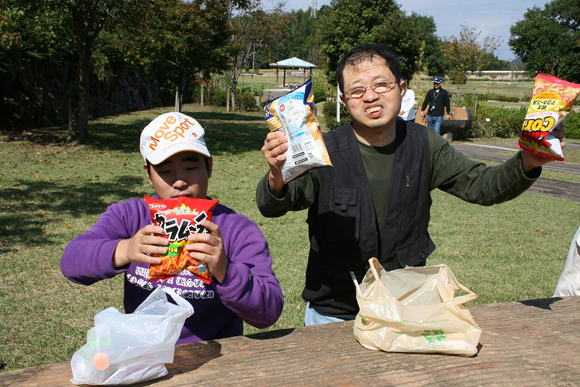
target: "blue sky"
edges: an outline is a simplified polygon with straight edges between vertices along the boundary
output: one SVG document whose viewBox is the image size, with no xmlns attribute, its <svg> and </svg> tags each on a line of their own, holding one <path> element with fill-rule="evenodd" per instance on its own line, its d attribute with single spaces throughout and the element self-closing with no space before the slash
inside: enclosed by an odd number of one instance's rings
<svg viewBox="0 0 580 387">
<path fill-rule="evenodd" d="M 523 19 L 524 13 L 535 5 L 542 8 L 550 0 L 447 0 L 443 1 L 437 0 L 396 0 L 407 13 L 415 12 L 421 15 L 434 17 L 437 28 L 437 35 L 441 37 L 458 36 L 462 24 L 481 32 L 482 37 L 488 36 L 504 41 L 495 53 L 500 59 L 511 60 L 515 58 L 508 44 L 510 35 L 509 28 L 518 21 Z M 307 9 L 312 4 L 312 0 L 287 0 L 285 10 Z M 330 4 L 331 0 L 317 0 L 317 8 Z M 263 0 L 263 4 L 267 6 L 279 2 L 274 0 Z"/>
</svg>

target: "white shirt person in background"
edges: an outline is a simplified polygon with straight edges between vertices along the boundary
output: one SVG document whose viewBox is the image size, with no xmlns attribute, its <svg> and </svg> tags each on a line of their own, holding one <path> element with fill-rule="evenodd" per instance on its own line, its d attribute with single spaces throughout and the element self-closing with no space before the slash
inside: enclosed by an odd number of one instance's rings
<svg viewBox="0 0 580 387">
<path fill-rule="evenodd" d="M 572 240 L 565 265 L 564 269 L 560 277 L 553 297 L 574 296 L 580 295 L 580 226 L 578 229 Z"/>
<path fill-rule="evenodd" d="M 409 87 L 409 81 L 405 79 L 400 79 L 407 82 L 407 88 L 402 98 L 401 105 L 401 109 L 399 115 L 403 120 L 408 121 L 415 121 L 415 107 L 414 109 L 415 101 L 415 94 Z"/>
</svg>

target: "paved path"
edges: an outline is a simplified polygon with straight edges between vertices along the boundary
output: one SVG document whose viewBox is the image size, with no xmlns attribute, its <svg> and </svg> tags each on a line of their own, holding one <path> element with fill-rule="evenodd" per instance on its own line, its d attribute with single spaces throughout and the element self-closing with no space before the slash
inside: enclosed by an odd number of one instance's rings
<svg viewBox="0 0 580 387">
<path fill-rule="evenodd" d="M 517 145 L 513 144 L 479 144 L 464 142 L 452 142 L 453 146 L 469 158 L 502 163 L 512 156 L 510 155 L 497 152 L 518 152 Z M 580 202 L 580 183 L 569 182 L 550 178 L 540 177 L 527 192 L 541 195 L 566 199 Z M 552 162 L 543 167 L 545 170 L 576 175 L 580 175 L 580 165 L 561 162 Z M 574 143 L 568 143 L 564 151 L 573 149 L 577 150 L 580 149 L 580 144 Z"/>
</svg>

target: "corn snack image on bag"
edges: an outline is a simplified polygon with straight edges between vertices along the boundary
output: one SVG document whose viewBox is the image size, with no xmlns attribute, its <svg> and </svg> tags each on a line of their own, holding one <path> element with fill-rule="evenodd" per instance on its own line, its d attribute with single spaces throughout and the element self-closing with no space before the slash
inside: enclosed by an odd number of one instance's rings
<svg viewBox="0 0 580 387">
<path fill-rule="evenodd" d="M 580 91 L 580 84 L 571 83 L 549 75 L 539 74 L 535 77 L 534 86 L 528 110 L 523 124 L 518 146 L 525 151 L 550 159 L 564 161 L 560 140 L 551 134 L 552 130 L 561 123 L 570 111 Z"/>
<path fill-rule="evenodd" d="M 313 111 L 314 97 L 312 91 L 312 80 L 311 79 L 295 90 L 274 100 L 264 108 L 264 112 L 270 131 L 282 130 L 286 135 L 290 146 L 286 152 L 287 157 L 282 168 L 283 179 L 286 183 L 299 176 L 308 170 L 317 167 L 332 166 L 320 129 L 320 125 Z"/>
<path fill-rule="evenodd" d="M 213 208 L 217 205 L 218 200 L 198 199 L 183 197 L 162 200 L 145 196 L 144 198 L 148 205 L 153 223 L 163 228 L 165 233 L 164 237 L 169 239 L 168 251 L 166 255 L 153 255 L 162 258 L 161 264 L 150 266 L 148 281 L 161 281 L 177 275 L 186 269 L 206 283 L 211 283 L 211 276 L 205 265 L 192 258 L 185 246 L 190 243 L 186 238 L 193 233 L 209 233 L 207 229 L 199 224 L 205 219 L 211 221 Z"/>
</svg>

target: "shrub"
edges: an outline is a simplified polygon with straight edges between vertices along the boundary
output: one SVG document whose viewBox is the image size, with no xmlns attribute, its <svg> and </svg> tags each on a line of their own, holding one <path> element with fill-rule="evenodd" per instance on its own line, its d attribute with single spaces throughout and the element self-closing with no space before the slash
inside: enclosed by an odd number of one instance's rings
<svg viewBox="0 0 580 387">
<path fill-rule="evenodd" d="M 213 87 L 209 89 L 209 95 L 205 92 L 204 99 L 204 103 L 208 105 L 219 106 L 226 106 L 227 102 L 226 96 L 226 92 L 221 90 Z M 201 90 L 199 85 L 195 85 L 191 94 L 193 103 L 201 103 Z"/>
<path fill-rule="evenodd" d="M 580 139 L 580 113 L 578 112 L 571 111 L 567 117 L 564 122 L 566 133 L 566 137 L 570 139 Z"/>
<path fill-rule="evenodd" d="M 327 96 L 326 91 L 324 85 L 320 82 L 314 82 L 312 88 L 312 90 L 314 98 L 314 102 L 317 103 L 324 101 L 326 101 Z"/>
<path fill-rule="evenodd" d="M 485 106 L 480 105 L 477 112 L 477 115 L 472 123 L 471 134 L 476 137 L 495 137 L 506 138 L 519 136 L 524 119 L 526 114 L 527 108 L 523 107 L 519 109 L 506 109 L 497 107 Z"/>
<path fill-rule="evenodd" d="M 322 113 L 325 119 L 327 129 L 330 131 L 335 129 L 349 122 L 350 122 L 350 117 L 346 108 L 342 103 L 340 106 L 340 122 L 336 122 L 336 101 L 326 101 L 322 106 Z"/>
<path fill-rule="evenodd" d="M 224 91 L 214 88 L 212 88 L 210 93 L 209 104 L 215 106 L 222 106 L 222 107 L 227 105 L 227 95 L 226 91 Z"/>
<path fill-rule="evenodd" d="M 256 99 L 253 93 L 249 90 L 244 90 L 241 92 L 236 93 L 236 106 L 239 110 L 250 111 L 258 111 L 259 107 L 256 102 Z"/>
<path fill-rule="evenodd" d="M 484 93 L 479 96 L 480 101 L 481 100 L 488 100 L 486 101 L 493 100 L 503 102 L 519 102 L 519 97 L 517 96 L 513 96 L 503 95 L 492 93 Z"/>
<path fill-rule="evenodd" d="M 200 86 L 196 84 L 193 86 L 192 95 L 191 93 L 193 103 L 200 103 L 201 101 L 201 94 L 200 96 L 201 90 L 201 86 Z"/>
</svg>

